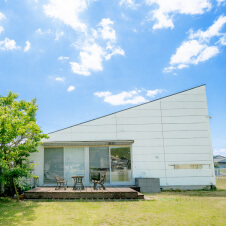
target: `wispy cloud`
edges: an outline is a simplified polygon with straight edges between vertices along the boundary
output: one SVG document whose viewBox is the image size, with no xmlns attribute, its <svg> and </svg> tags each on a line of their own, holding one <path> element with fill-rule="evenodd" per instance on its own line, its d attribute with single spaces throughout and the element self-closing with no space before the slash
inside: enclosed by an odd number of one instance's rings
<svg viewBox="0 0 226 226">
<path fill-rule="evenodd" d="M 4 31 L 4 27 L 0 26 L 0 34 Z"/>
<path fill-rule="evenodd" d="M 65 78 L 63 77 L 56 77 L 56 79 L 55 80 L 60 82 L 64 82 L 65 80 Z"/>
<path fill-rule="evenodd" d="M 195 32 L 192 30 L 190 30 L 189 40 L 190 39 L 194 39 L 196 38 L 200 40 L 200 41 L 209 42 L 210 39 L 217 36 L 222 36 L 222 33 L 220 32 L 225 24 L 226 24 L 226 16 L 222 16 L 222 15 L 205 31 L 199 30 L 196 32 Z"/>
<path fill-rule="evenodd" d="M 226 4 L 226 0 L 217 0 L 218 4 L 218 6 L 222 4 L 222 3 Z"/>
<path fill-rule="evenodd" d="M 37 34 L 43 35 L 47 34 L 51 34 L 51 30 L 50 29 L 46 30 L 43 31 L 41 28 L 38 28 L 36 31 Z"/>
<path fill-rule="evenodd" d="M 73 92 L 71 91 L 75 90 L 75 86 L 71 86 L 73 85 L 69 86 L 67 90 L 69 92 Z"/>
<path fill-rule="evenodd" d="M 94 95 L 100 98 L 104 98 L 104 102 L 108 103 L 114 106 L 120 105 L 133 104 L 138 104 L 143 103 L 148 101 L 148 100 L 145 96 L 153 98 L 157 95 L 163 92 L 165 90 L 159 89 L 152 90 L 138 89 L 134 89 L 136 90 L 127 91 L 123 91 L 117 94 L 111 94 L 113 93 L 109 91 L 95 92 Z"/>
<path fill-rule="evenodd" d="M 49 3 L 44 5 L 43 6 L 44 11 L 47 16 L 57 19 L 63 22 L 65 25 L 70 26 L 75 30 L 85 32 L 86 30 L 86 24 L 82 22 L 81 21 L 79 17 L 80 13 L 82 13 L 87 8 L 89 4 L 92 0 L 63 0 L 65 1 L 59 0 L 49 0 Z"/>
<path fill-rule="evenodd" d="M 31 46 L 30 42 L 28 41 L 26 41 L 25 44 L 26 44 L 24 50 L 24 52 L 28 52 L 30 50 Z"/>
<path fill-rule="evenodd" d="M 151 6 L 153 5 L 158 7 L 157 9 L 153 10 L 150 11 L 151 19 L 156 21 L 154 25 L 153 24 L 153 29 L 172 28 L 170 29 L 174 28 L 173 15 L 176 14 L 184 14 L 189 15 L 202 14 L 207 11 L 210 10 L 211 6 L 211 2 L 208 0 L 191 0 L 187 1 L 183 0 L 172 0 L 168 1 L 164 0 L 145 0 L 147 4 Z"/>
<path fill-rule="evenodd" d="M 141 4 L 137 4 L 135 0 L 120 0 L 119 5 L 121 6 L 125 6 L 132 9 L 137 9 L 140 5 Z"/>
<path fill-rule="evenodd" d="M 205 31 L 199 30 L 196 32 L 190 29 L 189 33 L 188 40 L 185 41 L 177 48 L 176 53 L 171 56 L 170 63 L 169 67 L 164 68 L 163 72 L 167 73 L 172 71 L 176 69 L 180 69 L 188 67 L 191 65 L 196 65 L 200 63 L 200 62 L 204 62 L 217 55 L 220 53 L 220 45 L 224 45 L 225 33 L 221 33 L 222 28 L 226 23 L 226 16 L 221 16 Z M 211 44 L 211 40 L 213 37 L 218 38 L 218 41 Z"/>
<path fill-rule="evenodd" d="M 163 92 L 165 90 L 161 89 L 157 89 L 153 90 L 147 90 L 146 96 L 147 95 L 149 97 L 153 98 L 157 95 Z"/>
<path fill-rule="evenodd" d="M 2 19 L 3 20 L 7 18 L 6 17 L 5 14 L 4 14 L 0 12 L 0 23 Z M 4 27 L 2 26 L 0 26 L 0 34 L 4 31 Z"/>
<path fill-rule="evenodd" d="M 0 50 L 3 51 L 11 51 L 17 49 L 21 48 L 15 44 L 17 43 L 13 40 L 8 39 L 10 38 L 6 38 L 2 41 L 0 41 Z"/>
<path fill-rule="evenodd" d="M 64 34 L 64 32 L 62 31 L 60 32 L 56 32 L 56 36 L 55 41 L 59 40 Z"/>
<path fill-rule="evenodd" d="M 57 58 L 59 59 L 57 60 L 65 61 L 69 59 L 70 58 L 65 56 L 61 56 Z"/>
<path fill-rule="evenodd" d="M 226 157 L 226 149 L 217 149 L 213 151 L 214 153 L 214 155 L 221 155 Z"/>
<path fill-rule="evenodd" d="M 108 53 L 105 55 L 105 59 L 108 60 L 110 60 L 112 56 L 116 55 L 120 55 L 125 56 L 125 54 L 124 50 L 120 47 L 113 45 L 112 46 L 109 42 L 106 48 L 106 50 L 110 50 L 110 53 Z"/>
<path fill-rule="evenodd" d="M 0 14 L 0 20 L 6 19 L 5 13 L 4 15 L 1 11 Z"/>
</svg>

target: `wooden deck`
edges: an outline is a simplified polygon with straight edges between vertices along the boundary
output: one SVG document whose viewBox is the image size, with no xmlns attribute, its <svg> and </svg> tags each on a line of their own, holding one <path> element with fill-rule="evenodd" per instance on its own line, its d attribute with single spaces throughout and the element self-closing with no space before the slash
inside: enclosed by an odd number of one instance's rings
<svg viewBox="0 0 226 226">
<path fill-rule="evenodd" d="M 84 190 L 73 190 L 72 186 L 64 190 L 64 188 L 60 188 L 59 190 L 55 190 L 55 187 L 39 187 L 32 189 L 24 193 L 24 198 L 27 199 L 143 199 L 144 195 L 130 188 L 126 187 L 106 187 L 106 190 L 94 190 L 93 187 L 87 187 L 86 186 Z"/>
</svg>

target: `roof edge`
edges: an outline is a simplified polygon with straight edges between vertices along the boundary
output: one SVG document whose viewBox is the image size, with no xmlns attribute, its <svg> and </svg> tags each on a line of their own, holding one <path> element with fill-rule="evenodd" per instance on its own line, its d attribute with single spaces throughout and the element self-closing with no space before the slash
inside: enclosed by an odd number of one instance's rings
<svg viewBox="0 0 226 226">
<path fill-rule="evenodd" d="M 156 99 L 150 101 L 137 105 L 131 107 L 115 112 L 99 117 L 93 119 L 80 123 L 61 129 L 48 133 L 49 134 L 50 134 L 63 130 L 68 129 L 75 126 L 81 125 L 85 123 L 89 122 L 102 118 L 115 114 L 120 112 L 134 108 L 140 106 L 156 101 L 172 96 L 185 92 L 189 91 L 193 89 L 200 88 L 198 87 L 206 86 L 206 84 L 203 84 L 198 86 L 185 90 L 166 96 Z"/>
</svg>

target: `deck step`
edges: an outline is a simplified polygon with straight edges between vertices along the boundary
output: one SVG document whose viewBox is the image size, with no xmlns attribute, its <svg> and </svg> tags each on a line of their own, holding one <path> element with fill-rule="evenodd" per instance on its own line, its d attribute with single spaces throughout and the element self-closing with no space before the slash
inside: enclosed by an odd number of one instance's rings
<svg viewBox="0 0 226 226">
<path fill-rule="evenodd" d="M 55 187 L 39 187 L 32 189 L 24 193 L 24 198 L 27 199 L 138 199 L 138 192 L 130 188 L 126 187 L 108 187 L 107 186 L 105 190 L 95 190 L 94 191 L 92 187 L 87 187 L 86 186 L 84 190 L 75 190 L 74 191 L 72 187 L 70 187 L 65 190 L 63 188 L 56 190 L 55 191 Z M 139 198 L 142 199 L 142 196 Z"/>
<path fill-rule="evenodd" d="M 142 193 L 138 192 L 138 199 L 144 199 L 144 195 Z"/>
</svg>

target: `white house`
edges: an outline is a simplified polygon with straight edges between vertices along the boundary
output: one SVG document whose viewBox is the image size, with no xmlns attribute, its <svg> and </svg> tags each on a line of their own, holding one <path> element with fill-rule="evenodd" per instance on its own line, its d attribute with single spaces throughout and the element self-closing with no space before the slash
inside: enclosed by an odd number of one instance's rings
<svg viewBox="0 0 226 226">
<path fill-rule="evenodd" d="M 216 184 L 215 179 L 209 121 L 205 89 L 205 84 L 191 89 L 155 100 L 86 122 L 53 132 L 49 134 L 49 139 L 43 141 L 43 146 L 38 148 L 39 152 L 32 154 L 31 159 L 36 164 L 34 172 L 39 178 L 39 186 L 50 186 L 55 184 L 54 175 L 59 175 L 68 180 L 69 185 L 74 185 L 71 176 L 78 175 L 84 175 L 84 185 L 91 185 L 90 176 L 93 172 L 106 172 L 106 185 L 133 185 L 136 178 L 160 178 L 160 184 L 163 189 L 174 188 L 195 189 Z"/>
</svg>

